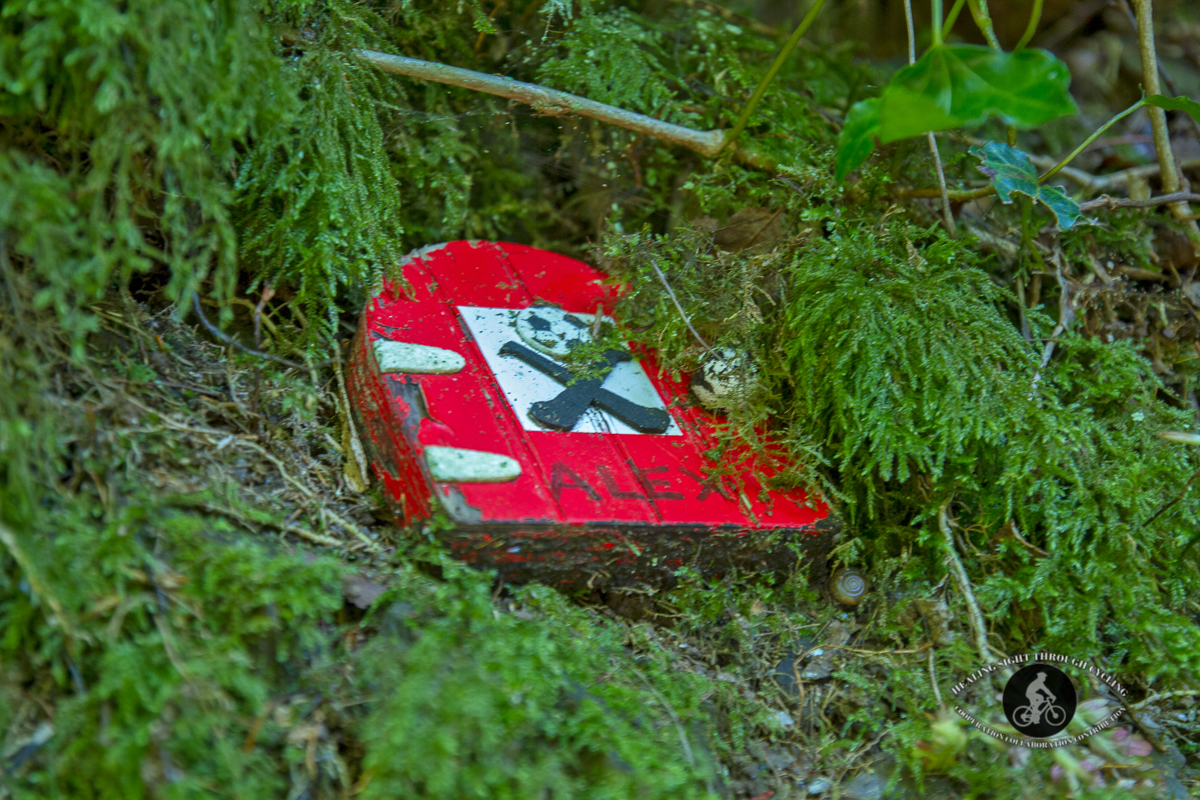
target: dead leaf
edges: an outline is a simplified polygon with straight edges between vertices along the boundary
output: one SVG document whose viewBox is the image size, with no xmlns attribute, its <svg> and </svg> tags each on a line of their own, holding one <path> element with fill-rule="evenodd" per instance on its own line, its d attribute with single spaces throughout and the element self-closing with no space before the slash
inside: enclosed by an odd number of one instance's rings
<svg viewBox="0 0 1200 800">
<path fill-rule="evenodd" d="M 386 586 L 370 580 L 358 573 L 344 575 L 342 582 L 343 593 L 346 600 L 359 609 L 367 609 L 387 590 Z"/>
<path fill-rule="evenodd" d="M 717 245 L 728 250 L 740 250 L 759 244 L 782 238 L 783 234 L 782 210 L 773 210 L 757 207 L 747 207 L 736 212 L 723 227 L 716 230 L 713 240 Z"/>
</svg>

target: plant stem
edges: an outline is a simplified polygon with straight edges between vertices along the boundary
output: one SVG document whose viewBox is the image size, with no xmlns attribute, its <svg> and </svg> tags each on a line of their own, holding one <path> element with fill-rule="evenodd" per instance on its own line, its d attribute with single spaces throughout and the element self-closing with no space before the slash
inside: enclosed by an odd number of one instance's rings
<svg viewBox="0 0 1200 800">
<path fill-rule="evenodd" d="M 1156 95 L 1161 93 L 1158 70 L 1158 61 L 1155 49 L 1151 0 L 1136 0 L 1137 29 L 1143 73 L 1144 88 L 1147 94 Z M 1148 111 L 1160 168 L 1160 176 L 1163 194 L 1173 194 L 1179 190 L 1180 184 L 1166 121 L 1165 110 L 1151 106 Z M 1187 220 L 1184 230 L 1196 253 L 1200 255 L 1200 228 L 1191 216 L 1191 210 L 1187 203 L 1178 203 L 1170 207 L 1174 216 L 1181 221 Z"/>
<path fill-rule="evenodd" d="M 956 226 L 950 202 L 946 180 L 937 144 L 933 132 L 927 132 L 928 143 L 935 162 L 936 175 L 941 195 L 943 216 L 943 222 L 951 238 L 956 238 Z"/>
<path fill-rule="evenodd" d="M 965 0 L 955 0 L 955 2 L 946 18 L 945 22 L 942 27 L 942 32 L 943 40 L 948 36 L 962 9 L 965 4 Z"/>
<path fill-rule="evenodd" d="M 1014 52 L 1024 48 L 1032 38 L 1036 31 L 1043 9 L 1043 0 L 1034 0 L 1034 4 L 1028 25 L 1023 35 L 1014 48 Z"/>
<path fill-rule="evenodd" d="M 1133 105 L 1112 118 L 1101 127 L 1094 132 L 1061 161 L 1039 178 L 1039 184 L 1044 182 L 1064 168 L 1093 142 L 1102 135 L 1114 124 L 1143 106 L 1144 102 L 1144 97 Z"/>
<path fill-rule="evenodd" d="M 916 59 L 915 42 L 915 32 L 912 11 L 911 0 L 905 0 L 905 8 L 908 39 L 908 56 L 910 65 L 914 63 Z"/>
<path fill-rule="evenodd" d="M 927 139 L 935 165 L 935 171 L 942 201 L 943 223 L 950 238 L 956 238 L 956 227 L 952 211 L 943 168 L 935 138 L 932 132 L 927 132 Z M 915 41 L 915 31 L 913 21 L 911 0 L 904 0 L 908 38 L 910 66 L 916 61 Z M 941 0 L 933 0 L 934 10 L 934 29 L 935 44 L 940 44 L 941 38 Z"/>
<path fill-rule="evenodd" d="M 993 26 L 986 0 L 968 0 L 968 6 L 977 25 L 984 35 L 990 47 L 998 50 L 1002 49 L 994 32 Z"/>
<path fill-rule="evenodd" d="M 786 60 L 815 19 L 826 0 L 816 0 L 816 1 L 785 44 L 751 97 L 732 129 L 726 134 L 722 147 L 734 142 L 740 135 L 746 126 L 750 117 L 760 102 L 770 84 L 782 67 Z"/>
</svg>

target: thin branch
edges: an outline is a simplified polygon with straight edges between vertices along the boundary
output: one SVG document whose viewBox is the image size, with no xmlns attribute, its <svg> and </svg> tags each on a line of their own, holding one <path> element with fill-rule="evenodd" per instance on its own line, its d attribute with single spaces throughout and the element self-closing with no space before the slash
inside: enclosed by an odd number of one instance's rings
<svg viewBox="0 0 1200 800">
<path fill-rule="evenodd" d="M 640 670 L 631 666 L 632 670 L 655 697 L 670 717 L 676 728 L 684 755 L 689 764 L 694 766 L 695 761 L 689 741 L 680 719 L 668 701 L 646 677 Z"/>
<path fill-rule="evenodd" d="M 91 641 L 90 635 L 78 628 L 72 615 L 44 579 L 41 571 L 35 560 L 29 556 L 15 533 L 0 523 L 0 542 L 18 564 L 24 570 L 31 593 L 36 595 L 49 606 L 53 616 L 52 624 L 55 619 L 67 635 L 68 646 L 74 655 L 74 641 L 78 640 L 86 642 Z"/>
<path fill-rule="evenodd" d="M 1115 198 L 1104 195 L 1097 199 L 1080 204 L 1081 213 L 1103 208 L 1107 209 L 1128 208 L 1148 208 L 1188 201 L 1200 201 L 1200 193 L 1188 192 L 1181 192 L 1165 195 L 1161 195 L 1145 199 Z"/>
<path fill-rule="evenodd" d="M 1136 0 L 1137 30 L 1145 90 L 1148 95 L 1161 95 L 1158 68 L 1158 60 L 1155 49 L 1152 10 L 1152 0 Z M 1163 194 L 1171 194 L 1180 190 L 1180 184 L 1172 149 L 1164 109 L 1151 106 L 1148 111 L 1158 157 Z M 1196 253 L 1200 255 L 1200 229 L 1195 220 L 1189 220 L 1184 230 L 1190 240 Z M 1177 219 L 1186 220 L 1192 212 L 1187 203 L 1181 202 L 1170 207 Z"/>
<path fill-rule="evenodd" d="M 357 50 L 357 56 L 384 72 L 456 86 L 522 102 L 547 115 L 577 114 L 686 147 L 709 157 L 719 154 L 725 143 L 725 132 L 718 130 L 700 131 L 666 122 L 571 94 L 501 76 L 491 75 L 438 63 L 367 50 Z"/>
<path fill-rule="evenodd" d="M 935 654 L 935 650 L 931 647 L 928 652 L 928 668 L 931 686 L 938 704 L 939 708 L 944 708 L 944 704 L 938 684 L 934 661 Z"/>
<path fill-rule="evenodd" d="M 1179 90 L 1174 80 L 1161 60 L 1158 60 L 1158 72 L 1163 82 L 1167 84 L 1169 90 L 1172 96 L 1178 96 L 1182 94 Z M 1121 0 L 1120 5 L 1131 25 L 1131 28 L 1136 32 L 1138 28 L 1137 20 L 1128 0 Z M 1188 114 L 1183 115 L 1187 118 L 1195 129 L 1198 135 L 1200 135 L 1200 121 Z"/>
<path fill-rule="evenodd" d="M 991 652 L 982 613 L 976 600 L 964 566 L 957 553 L 947 514 L 951 500 L 949 498 L 939 507 L 938 518 L 939 528 L 945 541 L 950 569 L 954 576 L 968 608 L 968 618 L 975 636 L 977 648 L 985 664 L 995 663 L 995 659 Z"/>
<path fill-rule="evenodd" d="M 1188 697 L 1200 695 L 1200 690 L 1178 690 L 1154 695 L 1143 700 L 1135 704 L 1130 705 L 1129 707 L 1138 710 L 1150 704 L 1177 697 Z"/>
<path fill-rule="evenodd" d="M 1051 257 L 1056 267 L 1056 275 L 1060 288 L 1060 310 L 1059 321 L 1045 345 L 1040 366 L 1034 376 L 1029 397 L 1031 401 L 1036 394 L 1042 374 L 1053 355 L 1058 336 L 1067 330 L 1075 318 L 1075 311 L 1071 302 L 1071 292 L 1067 281 L 1063 274 L 1060 251 L 1058 249 Z"/>
<path fill-rule="evenodd" d="M 1134 180 L 1155 176 L 1161 171 L 1158 164 L 1152 164 L 1132 168 L 1102 176 L 1094 176 L 1068 166 L 1060 171 L 1061 175 L 1072 179 L 1086 190 L 1094 192 L 1125 185 Z M 962 202 L 994 195 L 994 187 L 989 185 L 975 189 L 949 190 L 949 197 L 956 202 Z M 935 187 L 899 190 L 893 195 L 903 199 L 916 198 L 931 198 L 940 196 L 940 189 Z M 1053 165 L 1055 160 L 1047 157 L 1030 155 L 1030 160 L 1035 166 L 1046 167 Z M 1200 168 L 1200 158 L 1180 160 L 1180 168 L 1185 169 Z"/>
<path fill-rule="evenodd" d="M 711 352 L 711 348 L 700 335 L 693 326 L 670 285 L 661 271 L 653 257 L 650 257 L 650 263 L 655 273 L 664 287 L 690 332 L 705 349 Z"/>
<path fill-rule="evenodd" d="M 1152 177 L 1160 174 L 1160 167 L 1157 163 L 1131 168 L 1111 174 L 1091 177 L 1091 184 L 1085 184 L 1091 191 L 1101 191 L 1109 187 L 1129 184 L 1130 180 Z M 1200 158 L 1190 158 L 1179 161 L 1179 167 L 1184 170 L 1200 168 Z M 1062 173 L 1067 176 L 1070 168 Z"/>
<path fill-rule="evenodd" d="M 214 336 L 224 343 L 239 349 L 248 354 L 283 365 L 292 369 L 305 370 L 306 366 L 251 348 L 247 347 L 223 332 L 207 319 L 202 310 L 198 293 L 193 292 L 193 307 L 194 311 L 205 328 Z M 315 366 L 326 366 L 333 361 L 329 360 Z"/>
</svg>

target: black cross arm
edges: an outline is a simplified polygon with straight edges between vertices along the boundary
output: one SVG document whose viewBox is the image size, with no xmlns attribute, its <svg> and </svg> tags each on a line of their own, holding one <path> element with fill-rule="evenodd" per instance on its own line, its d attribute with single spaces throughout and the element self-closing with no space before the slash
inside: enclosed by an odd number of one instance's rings
<svg viewBox="0 0 1200 800">
<path fill-rule="evenodd" d="M 670 427 L 670 415 L 664 410 L 636 404 L 602 388 L 595 389 L 593 403 L 640 433 L 651 434 L 662 434 Z M 562 384 L 567 385 L 576 379 L 575 375 L 567 368 L 518 343 L 510 341 L 504 344 L 499 351 L 499 355 L 516 357 Z"/>
</svg>

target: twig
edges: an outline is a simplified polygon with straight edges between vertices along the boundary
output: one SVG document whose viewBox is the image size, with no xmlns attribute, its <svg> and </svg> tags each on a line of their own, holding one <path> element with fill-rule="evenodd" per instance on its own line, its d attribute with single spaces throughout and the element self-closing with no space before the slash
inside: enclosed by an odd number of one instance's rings
<svg viewBox="0 0 1200 800">
<path fill-rule="evenodd" d="M 652 268 L 667 292 L 689 330 L 696 339 L 707 351 L 711 352 L 711 348 L 700 335 L 693 326 L 673 290 L 662 273 L 653 257 L 651 257 L 650 261 Z"/>
<path fill-rule="evenodd" d="M 1182 94 L 1179 90 L 1174 80 L 1161 60 L 1158 60 L 1158 72 L 1163 82 L 1167 84 L 1172 96 L 1178 96 Z M 1131 7 L 1128 0 L 1121 0 L 1120 4 L 1131 24 L 1131 28 L 1136 32 L 1138 26 L 1136 16 Z M 1189 114 L 1185 114 L 1185 116 L 1196 130 L 1197 134 L 1200 134 L 1200 121 L 1193 117 Z"/>
<path fill-rule="evenodd" d="M 1021 534 L 1014 520 L 1010 520 L 1008 524 L 1015 539 L 1030 551 L 1042 557 L 1048 557 L 1049 553 L 1026 540 Z"/>
<path fill-rule="evenodd" d="M 631 670 L 636 674 L 664 708 L 672 720 L 677 730 L 685 757 L 689 765 L 694 766 L 695 760 L 688 738 L 680 720 L 672 707 L 662 694 L 658 691 L 642 672 L 635 667 L 630 666 Z"/>
<path fill-rule="evenodd" d="M 1166 503 L 1153 515 L 1139 527 L 1146 528 L 1170 508 L 1183 499 L 1193 484 L 1200 475 L 1200 471 L 1196 471 L 1187 481 L 1179 493 L 1171 500 Z M 1182 549 L 1185 550 L 1190 547 L 1191 541 Z M 1164 438 L 1160 432 L 1160 438 Z M 1194 542 L 1195 536 L 1192 537 Z"/>
<path fill-rule="evenodd" d="M 1045 49 L 1057 52 L 1059 45 L 1082 28 L 1096 16 L 1102 12 L 1111 4 L 1111 0 L 1091 0 L 1091 2 L 1081 3 L 1067 16 L 1058 22 L 1050 29 L 1037 37 L 1037 45 Z"/>
<path fill-rule="evenodd" d="M 1200 694 L 1200 690 L 1178 690 L 1155 695 L 1147 698 L 1135 704 L 1131 704 L 1129 708 L 1135 709 L 1139 710 L 1149 704 L 1176 697 L 1196 696 Z"/>
<path fill-rule="evenodd" d="M 1171 204 L 1183 201 L 1200 201 L 1200 193 L 1186 192 L 1181 191 L 1166 195 L 1161 195 L 1147 199 L 1113 198 L 1106 194 L 1097 199 L 1080 204 L 1080 211 L 1085 213 L 1092 210 L 1103 208 L 1109 209 L 1126 208 L 1148 208 Z"/>
<path fill-rule="evenodd" d="M 1129 718 L 1147 741 L 1161 753 L 1165 753 L 1169 752 L 1167 748 L 1158 737 L 1140 718 L 1136 711 L 1135 707 L 1131 705 L 1125 697 L 1118 694 L 1118 698 L 1124 707 Z"/>
<path fill-rule="evenodd" d="M 202 310 L 198 293 L 193 292 L 193 308 L 200 321 L 207 330 L 225 344 L 232 346 L 248 354 L 283 365 L 292 369 L 305 370 L 305 366 L 246 346 L 221 331 L 207 319 Z M 328 360 L 316 366 L 326 366 L 333 361 Z"/>
<path fill-rule="evenodd" d="M 935 649 L 931 646 L 928 652 L 928 667 L 931 684 L 939 709 L 945 706 L 940 691 L 937 680 L 934 663 Z"/>
<path fill-rule="evenodd" d="M 205 511 L 229 517 L 248 526 L 260 526 L 273 528 L 282 532 L 294 535 L 314 543 L 334 547 L 346 547 L 347 541 L 318 534 L 295 524 L 283 523 L 267 519 L 255 519 L 243 514 L 232 508 L 222 506 L 205 501 L 192 503 L 188 501 L 187 506 L 199 508 Z"/>
<path fill-rule="evenodd" d="M 70 654 L 74 657 L 74 642 L 78 640 L 86 642 L 92 641 L 90 635 L 78 629 L 72 616 L 44 580 L 40 569 L 33 559 L 26 553 L 15 533 L 0 523 L 0 541 L 20 567 L 24 570 L 30 589 L 48 605 L 67 636 L 67 643 Z"/>
<path fill-rule="evenodd" d="M 1143 71 L 1143 83 L 1147 95 L 1157 95 L 1161 93 L 1158 70 L 1158 60 L 1155 49 L 1152 10 L 1152 0 L 1136 0 L 1138 41 Z M 1172 194 L 1180 190 L 1180 185 L 1164 109 L 1150 106 L 1147 110 L 1150 119 L 1159 163 L 1163 194 Z M 1195 220 L 1189 220 L 1191 210 L 1186 202 L 1171 205 L 1171 210 L 1178 220 L 1186 220 L 1185 233 L 1191 241 L 1195 252 L 1200 256 L 1200 228 Z"/>
<path fill-rule="evenodd" d="M 1102 176 L 1089 176 L 1081 171 L 1067 169 L 1062 173 L 1078 181 L 1080 176 L 1090 178 L 1090 182 L 1080 182 L 1087 188 L 1093 191 L 1101 191 L 1111 186 L 1125 185 L 1132 180 L 1152 177 L 1160 174 L 1160 166 L 1156 164 L 1139 166 Z M 1179 163 L 1181 169 L 1191 169 L 1200 168 L 1200 158 L 1182 159 Z"/>
<path fill-rule="evenodd" d="M 385 72 L 457 86 L 514 100 L 533 106 L 536 110 L 549 115 L 575 114 L 591 118 L 689 148 L 706 156 L 716 156 L 725 145 L 725 133 L 720 130 L 699 131 L 546 87 L 442 64 L 368 50 L 357 50 L 357 55 L 366 62 Z"/>
<path fill-rule="evenodd" d="M 186 384 L 163 380 L 157 378 L 150 381 L 139 381 L 109 377 L 108 380 L 114 382 L 135 385 L 178 388 L 215 398 L 224 398 L 223 394 L 207 389 L 203 389 Z"/>
<path fill-rule="evenodd" d="M 852 648 L 847 646 L 831 644 L 821 644 L 808 649 L 801 657 L 801 660 L 817 650 L 832 649 L 837 649 L 857 654 L 866 655 L 892 655 L 915 654 L 922 652 L 933 647 L 933 643 L 927 643 L 917 648 L 901 650 L 867 650 Z"/>
<path fill-rule="evenodd" d="M 370 473 L 367 462 L 366 454 L 356 429 L 343 375 L 341 362 L 334 362 L 339 394 L 334 396 L 338 401 L 337 405 L 341 406 L 343 419 L 347 427 L 349 455 L 355 465 L 356 475 L 347 475 L 348 480 L 359 485 L 351 487 L 356 491 L 362 492 L 369 488 L 368 477 Z"/>
<path fill-rule="evenodd" d="M 947 514 L 951 499 L 947 498 L 940 507 L 938 513 L 938 524 L 946 545 L 949 567 L 954 576 L 968 608 L 968 617 L 975 636 L 978 651 L 985 664 L 995 663 L 988 641 L 982 613 L 977 602 L 964 567 L 957 553 Z"/>
<path fill-rule="evenodd" d="M 1033 379 L 1029 398 L 1032 399 L 1036 393 L 1042 374 L 1053 355 L 1056 343 L 1056 338 L 1066 331 L 1075 318 L 1075 312 L 1071 302 L 1071 295 L 1067 281 L 1062 272 L 1062 263 L 1060 252 L 1057 248 L 1051 257 L 1056 267 L 1056 275 L 1060 288 L 1060 308 L 1059 321 L 1046 343 L 1040 365 Z"/>
<path fill-rule="evenodd" d="M 351 533 L 362 542 L 366 549 L 376 553 L 381 551 L 382 547 L 376 542 L 371 539 L 358 525 L 347 519 L 342 517 L 326 507 L 322 506 L 319 511 L 331 520 Z"/>
</svg>

